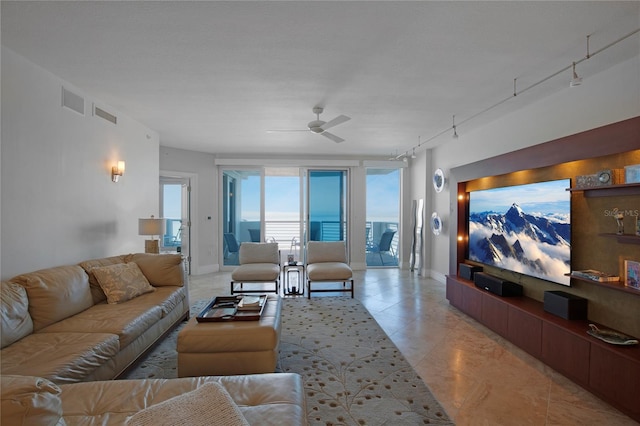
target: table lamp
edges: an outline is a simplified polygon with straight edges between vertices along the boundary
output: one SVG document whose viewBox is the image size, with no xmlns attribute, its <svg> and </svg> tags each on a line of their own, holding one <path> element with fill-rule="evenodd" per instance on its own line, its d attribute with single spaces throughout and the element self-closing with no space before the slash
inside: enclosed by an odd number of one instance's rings
<svg viewBox="0 0 640 426">
<path fill-rule="evenodd" d="M 152 238 L 145 241 L 145 253 L 159 253 L 159 240 L 154 239 L 155 234 L 159 236 L 164 234 L 164 219 L 157 219 L 151 214 L 151 218 L 145 219 L 139 219 L 139 235 L 148 235 Z"/>
</svg>

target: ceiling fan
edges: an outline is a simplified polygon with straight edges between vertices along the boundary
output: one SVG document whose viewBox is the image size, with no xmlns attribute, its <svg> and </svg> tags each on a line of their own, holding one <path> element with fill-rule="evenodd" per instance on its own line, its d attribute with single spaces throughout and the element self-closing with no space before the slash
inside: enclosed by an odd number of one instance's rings
<svg viewBox="0 0 640 426">
<path fill-rule="evenodd" d="M 341 115 L 327 122 L 320 120 L 319 116 L 324 111 L 323 107 L 316 106 L 312 110 L 315 115 L 316 113 L 316 119 L 307 124 L 308 129 L 293 129 L 289 130 L 285 129 L 279 130 L 267 130 L 267 132 L 289 132 L 310 131 L 328 138 L 337 143 L 343 142 L 345 140 L 325 130 L 350 120 L 349 116 Z"/>
</svg>

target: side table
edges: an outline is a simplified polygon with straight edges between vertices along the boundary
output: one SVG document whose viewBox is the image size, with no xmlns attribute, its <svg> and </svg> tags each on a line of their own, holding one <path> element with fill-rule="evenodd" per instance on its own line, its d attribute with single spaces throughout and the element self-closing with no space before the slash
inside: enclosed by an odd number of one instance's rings
<svg viewBox="0 0 640 426">
<path fill-rule="evenodd" d="M 304 264 L 300 263 L 293 264 L 285 263 L 283 266 L 284 290 L 283 290 L 285 295 L 304 295 L 305 277 L 305 268 Z M 295 274 L 296 282 L 292 282 L 290 275 L 292 275 Z"/>
</svg>

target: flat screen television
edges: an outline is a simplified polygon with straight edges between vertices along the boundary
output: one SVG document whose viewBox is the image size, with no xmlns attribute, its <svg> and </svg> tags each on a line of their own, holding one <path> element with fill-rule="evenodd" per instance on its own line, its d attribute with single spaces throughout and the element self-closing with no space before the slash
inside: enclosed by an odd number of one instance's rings
<svg viewBox="0 0 640 426">
<path fill-rule="evenodd" d="M 565 274 L 570 273 L 571 236 L 570 213 L 570 192 L 566 190 L 570 185 L 570 179 L 551 181 L 474 191 L 469 192 L 469 216 L 468 223 L 469 235 L 468 256 L 469 260 L 568 286 L 571 280 Z"/>
</svg>

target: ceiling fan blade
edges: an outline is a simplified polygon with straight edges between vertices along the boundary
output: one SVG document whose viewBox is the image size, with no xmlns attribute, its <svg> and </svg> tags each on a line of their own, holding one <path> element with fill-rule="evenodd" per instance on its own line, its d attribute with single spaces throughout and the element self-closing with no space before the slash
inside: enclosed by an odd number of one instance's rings
<svg viewBox="0 0 640 426">
<path fill-rule="evenodd" d="M 311 130 L 307 129 L 269 129 L 265 131 L 268 133 L 273 133 L 292 132 L 308 132 Z"/>
<path fill-rule="evenodd" d="M 325 130 L 343 123 L 351 119 L 350 118 L 350 117 L 343 115 L 341 115 L 320 126 Z"/>
<path fill-rule="evenodd" d="M 339 137 L 333 134 L 326 131 L 323 132 L 319 134 L 321 135 L 328 138 L 337 143 L 340 143 L 344 141 L 345 139 Z"/>
</svg>

